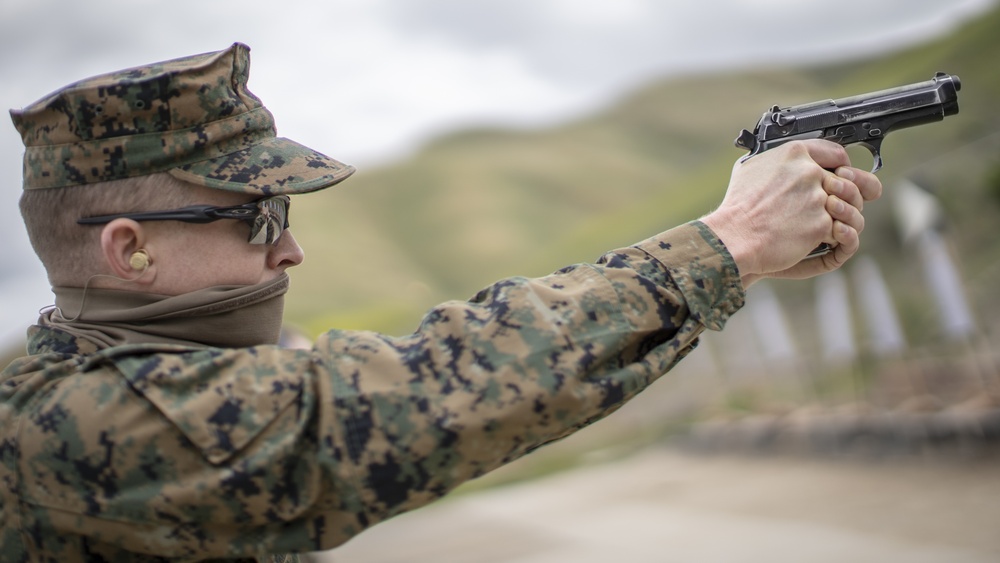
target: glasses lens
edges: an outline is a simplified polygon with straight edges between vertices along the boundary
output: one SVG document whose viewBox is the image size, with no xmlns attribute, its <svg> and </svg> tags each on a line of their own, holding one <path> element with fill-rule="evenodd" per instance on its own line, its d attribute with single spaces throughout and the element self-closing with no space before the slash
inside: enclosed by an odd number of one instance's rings
<svg viewBox="0 0 1000 563">
<path fill-rule="evenodd" d="M 276 244 L 284 229 L 288 227 L 288 216 L 289 198 L 285 196 L 276 196 L 257 201 L 258 212 L 251 225 L 251 231 L 249 240 L 250 244 Z"/>
</svg>

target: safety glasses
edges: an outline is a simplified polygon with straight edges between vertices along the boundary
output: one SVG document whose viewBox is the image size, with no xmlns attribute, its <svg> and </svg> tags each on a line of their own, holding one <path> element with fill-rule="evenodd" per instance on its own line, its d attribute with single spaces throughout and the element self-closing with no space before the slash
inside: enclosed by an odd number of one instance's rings
<svg viewBox="0 0 1000 563">
<path fill-rule="evenodd" d="M 276 244 L 283 231 L 289 227 L 288 216 L 290 201 L 289 196 L 279 195 L 265 198 L 242 205 L 224 207 L 200 205 L 171 210 L 127 213 L 88 217 L 78 219 L 77 224 L 103 224 L 119 218 L 131 219 L 137 221 L 155 221 L 170 220 L 194 223 L 206 223 L 226 219 L 235 219 L 247 222 L 250 226 L 249 244 Z"/>
</svg>

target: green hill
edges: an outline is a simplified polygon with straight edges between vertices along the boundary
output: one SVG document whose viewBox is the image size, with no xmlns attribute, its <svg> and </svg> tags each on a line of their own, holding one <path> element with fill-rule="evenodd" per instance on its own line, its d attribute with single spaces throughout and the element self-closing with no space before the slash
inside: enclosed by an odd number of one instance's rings
<svg viewBox="0 0 1000 563">
<path fill-rule="evenodd" d="M 944 122 L 893 134 L 884 147 L 885 168 L 879 173 L 888 191 L 898 178 L 912 177 L 943 197 L 956 225 L 955 237 L 970 275 L 985 287 L 995 287 L 1000 249 L 993 229 L 997 216 L 996 197 L 990 195 L 989 178 L 1000 179 L 996 133 L 1000 130 L 1000 73 L 996 72 L 1000 45 L 1000 10 L 984 16 L 943 39 L 883 57 L 817 67 L 748 70 L 736 73 L 674 78 L 633 93 L 599 115 L 552 129 L 525 131 L 491 129 L 471 130 L 440 138 L 403 163 L 375 170 L 362 170 L 342 187 L 295 201 L 295 234 L 307 252 L 306 264 L 292 271 L 294 288 L 288 298 L 286 318 L 313 334 L 330 327 L 372 329 L 396 334 L 411 331 L 427 307 L 450 298 L 464 299 L 486 284 L 509 275 L 542 275 L 571 262 L 592 260 L 605 250 L 629 243 L 709 211 L 722 198 L 732 164 L 741 154 L 731 143 L 740 129 L 752 127 L 765 108 L 846 96 L 928 79 L 938 70 L 961 76 L 960 114 Z M 911 267 L 902 255 L 889 212 L 891 194 L 870 208 L 863 251 L 875 253 L 896 275 L 907 276 Z M 919 323 L 921 304 L 914 303 L 906 318 Z M 867 166 L 871 160 L 862 149 L 860 162 Z"/>
</svg>

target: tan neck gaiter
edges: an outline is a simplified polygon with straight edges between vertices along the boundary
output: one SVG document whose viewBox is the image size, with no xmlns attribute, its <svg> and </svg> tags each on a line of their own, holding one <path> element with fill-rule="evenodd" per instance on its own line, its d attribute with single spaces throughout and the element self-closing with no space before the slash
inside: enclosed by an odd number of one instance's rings
<svg viewBox="0 0 1000 563">
<path fill-rule="evenodd" d="M 163 343 L 205 347 L 245 347 L 264 344 L 277 344 L 281 330 L 284 296 L 289 286 L 288 274 L 283 274 L 274 280 L 251 286 L 218 286 L 176 296 L 168 296 L 116 290 L 55 287 L 55 307 L 43 312 L 39 320 L 40 325 L 56 328 L 93 342 L 102 348 L 126 344 Z"/>
</svg>

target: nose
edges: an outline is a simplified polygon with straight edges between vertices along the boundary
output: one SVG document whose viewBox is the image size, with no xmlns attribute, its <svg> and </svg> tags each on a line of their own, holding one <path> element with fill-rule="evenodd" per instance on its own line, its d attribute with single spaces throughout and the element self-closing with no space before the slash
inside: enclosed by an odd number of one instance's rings
<svg viewBox="0 0 1000 563">
<path fill-rule="evenodd" d="M 283 271 L 291 267 L 296 266 L 302 263 L 304 259 L 304 252 L 295 239 L 290 230 L 285 229 L 274 246 L 272 246 L 268 256 L 268 266 L 269 268 Z"/>
</svg>

